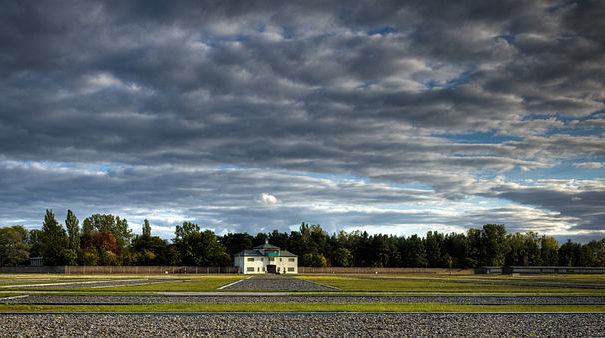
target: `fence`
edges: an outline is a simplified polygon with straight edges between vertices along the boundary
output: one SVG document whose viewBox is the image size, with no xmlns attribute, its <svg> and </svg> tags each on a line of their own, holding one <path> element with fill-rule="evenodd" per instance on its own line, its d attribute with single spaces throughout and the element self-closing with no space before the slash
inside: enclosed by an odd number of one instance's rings
<svg viewBox="0 0 605 338">
<path fill-rule="evenodd" d="M 455 269 L 441 268 L 382 268 L 360 267 L 325 267 L 321 268 L 313 267 L 304 267 L 298 266 L 298 274 L 426 274 L 433 274 L 444 275 L 448 274 L 457 275 L 465 275 L 474 274 L 474 269 Z"/>
<path fill-rule="evenodd" d="M 239 268 L 230 266 L 216 267 L 179 266 L 35 266 L 23 266 L 19 267 L 0 267 L 0 273 L 43 273 L 66 274 L 144 274 L 148 275 L 167 274 L 208 274 L 231 273 L 237 273 Z"/>
<path fill-rule="evenodd" d="M 605 267 L 578 267 L 556 266 L 503 266 L 502 269 L 502 273 L 509 274 L 517 273 L 520 274 L 605 274 Z"/>
<path fill-rule="evenodd" d="M 15 267 L 0 267 L 0 273 L 12 273 L 17 274 L 26 273 L 49 274 L 61 274 L 65 273 L 65 266 L 19 266 Z"/>
</svg>

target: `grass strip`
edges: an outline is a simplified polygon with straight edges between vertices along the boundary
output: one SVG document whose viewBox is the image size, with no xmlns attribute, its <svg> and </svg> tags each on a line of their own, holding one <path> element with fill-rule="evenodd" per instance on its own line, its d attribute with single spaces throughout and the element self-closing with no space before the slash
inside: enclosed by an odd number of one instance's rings
<svg viewBox="0 0 605 338">
<path fill-rule="evenodd" d="M 461 283 L 449 282 L 446 280 L 426 280 L 404 279 L 371 279 L 350 277 L 326 276 L 299 276 L 298 278 L 340 288 L 342 291 L 357 292 L 369 292 L 373 291 L 392 292 L 426 292 L 435 293 L 437 292 L 446 293 L 551 293 L 555 294 L 562 293 L 576 293 L 604 295 L 605 289 L 586 289 L 567 287 L 531 286 L 469 283 Z"/>
<path fill-rule="evenodd" d="M 83 285 L 74 285 L 72 290 L 79 292 L 89 292 L 93 293 L 104 292 L 134 292 L 138 293 L 143 292 L 187 292 L 194 291 L 198 292 L 215 291 L 219 287 L 242 279 L 245 277 L 237 276 L 226 277 L 198 278 L 185 281 L 173 281 L 169 279 L 148 284 L 116 286 L 110 286 L 99 288 L 90 288 Z M 49 291 L 58 290 L 55 288 L 44 288 L 30 287 L 25 290 L 44 291 Z M 14 290 L 23 290 L 16 287 Z"/>
<path fill-rule="evenodd" d="M 0 293 L 0 303 L 3 299 L 7 298 L 19 296 L 23 296 L 25 294 L 21 293 Z"/>
<path fill-rule="evenodd" d="M 605 312 L 605 305 L 469 305 L 447 304 L 434 304 L 430 303 L 418 304 L 384 303 L 352 304 L 348 303 L 336 304 L 310 304 L 288 303 L 247 303 L 243 304 L 148 304 L 126 305 L 42 305 L 20 304 L 0 304 L 0 313 L 11 312 L 31 313 L 42 312 L 105 312 L 109 313 L 132 312 Z"/>
</svg>

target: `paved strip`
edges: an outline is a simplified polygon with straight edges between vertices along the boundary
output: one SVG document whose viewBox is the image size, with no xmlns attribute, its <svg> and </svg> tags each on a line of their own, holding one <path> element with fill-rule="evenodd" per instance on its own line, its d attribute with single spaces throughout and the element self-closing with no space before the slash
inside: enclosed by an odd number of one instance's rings
<svg viewBox="0 0 605 338">
<path fill-rule="evenodd" d="M 224 296 L 230 297 L 228 296 L 286 296 L 293 294 L 290 292 L 282 292 L 278 291 L 268 292 L 250 292 L 240 291 L 218 292 L 214 292 L 155 292 L 155 294 L 169 296 L 215 296 L 219 297 Z"/>
<path fill-rule="evenodd" d="M 241 279 L 243 280 L 239 280 L 228 284 L 220 287 L 219 286 L 218 290 L 221 290 L 225 288 L 228 288 L 241 282 L 246 279 Z M 248 279 L 253 277 L 247 277 L 249 278 L 245 278 Z"/>
<path fill-rule="evenodd" d="M 264 276 L 255 276 L 245 279 L 234 285 L 224 287 L 223 290 L 249 290 L 270 291 L 309 290 L 313 291 L 334 290 L 334 287 L 329 286 L 297 278 L 286 276 L 275 276 L 268 275 Z"/>
<path fill-rule="evenodd" d="M 17 296 L 7 297 L 0 298 L 0 301 L 8 301 L 18 299 L 29 297 L 29 295 L 21 295 Z"/>
<path fill-rule="evenodd" d="M 602 336 L 605 331 L 605 313 L 301 313 L 205 313 L 165 314 L 136 313 L 124 314 L 88 313 L 55 313 L 37 314 L 0 314 L 0 337 L 38 336 L 242 336 L 370 336 L 375 337 L 398 336 L 584 336 Z"/>
</svg>

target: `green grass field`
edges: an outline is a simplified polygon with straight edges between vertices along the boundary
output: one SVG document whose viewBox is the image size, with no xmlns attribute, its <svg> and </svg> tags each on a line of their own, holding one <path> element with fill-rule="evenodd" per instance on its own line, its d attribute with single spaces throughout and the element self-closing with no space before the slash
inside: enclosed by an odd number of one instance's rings
<svg viewBox="0 0 605 338">
<path fill-rule="evenodd" d="M 556 275 L 534 276 L 483 276 L 479 275 L 463 276 L 381 276 L 369 275 L 362 278 L 340 275 L 323 276 L 301 275 L 298 278 L 336 287 L 341 290 L 316 292 L 306 291 L 291 292 L 298 294 L 359 294 L 382 295 L 386 294 L 479 295 L 493 294 L 498 295 L 598 295 L 605 296 L 605 289 L 590 289 L 574 287 L 577 283 L 605 285 L 605 276 L 597 275 Z M 605 312 L 605 305 L 482 305 L 448 304 L 357 303 L 353 304 L 277 303 L 195 304 L 177 304 L 115 305 L 44 305 L 4 304 L 0 300 L 0 312 L 274 312 L 278 311 L 287 312 L 537 312 Z M 65 289 L 39 287 L 19 288 L 0 288 L 0 298 L 22 295 L 34 291 L 64 295 L 89 294 L 154 294 L 158 292 L 218 292 L 220 287 L 248 277 L 241 275 L 213 275 L 105 276 L 27 275 L 2 275 L 0 285 L 11 285 L 77 281 L 121 280 L 136 279 L 160 279 L 162 283 L 94 288 L 88 287 L 84 284 Z M 480 284 L 481 281 L 505 282 L 530 282 L 536 284 L 531 286 L 488 284 Z M 561 283 L 563 287 L 544 286 L 543 283 Z M 462 284 L 454 281 L 468 281 Z"/>
<path fill-rule="evenodd" d="M 85 284 L 74 286 L 74 288 L 68 290 L 49 287 L 7 288 L 3 290 L 18 291 L 43 291 L 67 293 L 68 292 L 75 292 L 114 293 L 124 293 L 131 292 L 135 293 L 164 292 L 181 292 L 192 291 L 199 292 L 216 291 L 218 287 L 243 279 L 243 276 L 233 275 L 211 275 L 207 276 L 187 276 L 169 277 L 161 276 L 157 277 L 153 276 L 149 278 L 160 279 L 167 282 L 160 283 L 137 285 L 130 285 L 110 287 L 101 287 L 89 288 Z M 116 280 L 137 279 L 146 278 L 141 276 L 120 276 L 120 278 L 111 278 Z M 18 285 L 22 282 L 17 283 L 11 283 L 11 285 Z M 35 282 L 25 283 L 26 284 L 36 284 Z M 90 281 L 100 280 L 91 278 Z M 186 279 L 186 281 L 182 281 L 178 279 Z M 47 281 L 39 283 L 50 283 Z"/>
<path fill-rule="evenodd" d="M 543 293 L 554 294 L 586 294 L 605 295 L 605 289 L 590 289 L 574 288 L 572 284 L 567 287 L 530 286 L 468 283 L 460 283 L 452 282 L 453 279 L 462 279 L 457 277 L 437 278 L 428 278 L 424 279 L 399 277 L 392 279 L 361 278 L 341 276 L 299 276 L 299 278 L 340 288 L 342 291 L 355 292 L 421 293 L 442 293 L 446 294 L 465 293 L 489 293 L 500 294 L 504 293 L 523 294 L 539 294 Z"/>
</svg>

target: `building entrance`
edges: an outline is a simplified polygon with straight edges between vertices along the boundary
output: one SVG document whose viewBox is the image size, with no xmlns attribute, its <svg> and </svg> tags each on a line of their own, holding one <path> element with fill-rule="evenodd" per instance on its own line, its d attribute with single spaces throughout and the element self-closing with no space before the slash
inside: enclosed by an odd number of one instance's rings
<svg viewBox="0 0 605 338">
<path fill-rule="evenodd" d="M 267 272 L 270 273 L 276 273 L 276 265 L 267 265 Z"/>
</svg>

